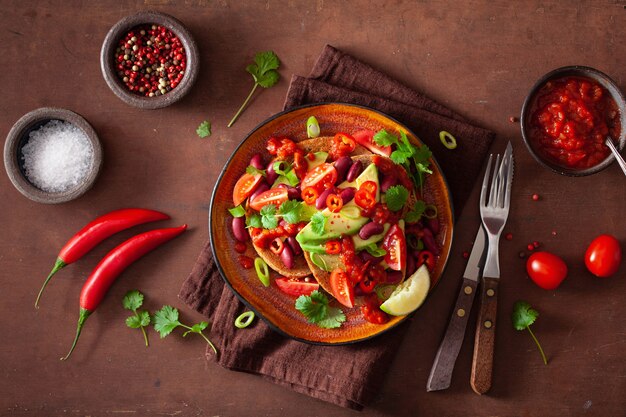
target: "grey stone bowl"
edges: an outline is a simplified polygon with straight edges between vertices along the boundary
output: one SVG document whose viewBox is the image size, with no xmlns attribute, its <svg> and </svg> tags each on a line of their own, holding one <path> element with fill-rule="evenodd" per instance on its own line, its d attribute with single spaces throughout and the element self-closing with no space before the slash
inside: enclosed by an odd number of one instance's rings
<svg viewBox="0 0 626 417">
<path fill-rule="evenodd" d="M 125 17 L 118 22 L 110 29 L 105 38 L 101 49 L 100 60 L 101 68 L 105 81 L 116 96 L 131 106 L 143 109 L 156 109 L 168 106 L 179 100 L 188 93 L 197 79 L 199 67 L 199 57 L 197 45 L 188 29 L 178 20 L 170 15 L 154 11 L 143 11 Z M 129 91 L 117 75 L 114 57 L 118 42 L 130 29 L 143 24 L 156 24 L 164 26 L 178 36 L 185 50 L 187 65 L 183 78 L 177 86 L 165 94 L 153 97 L 144 97 Z"/>
<path fill-rule="evenodd" d="M 69 110 L 58 108 L 39 108 L 26 114 L 13 125 L 6 139 L 4 150 L 4 163 L 9 178 L 18 191 L 28 198 L 39 203 L 56 204 L 74 200 L 89 190 L 93 185 L 100 171 L 102 164 L 102 149 L 98 136 L 92 127 L 83 117 Z M 28 141 L 30 132 L 34 131 L 52 120 L 59 120 L 69 122 L 83 131 L 91 142 L 93 149 L 93 159 L 90 171 L 81 184 L 64 192 L 50 192 L 42 190 L 29 181 L 25 173 L 22 149 Z"/>
</svg>

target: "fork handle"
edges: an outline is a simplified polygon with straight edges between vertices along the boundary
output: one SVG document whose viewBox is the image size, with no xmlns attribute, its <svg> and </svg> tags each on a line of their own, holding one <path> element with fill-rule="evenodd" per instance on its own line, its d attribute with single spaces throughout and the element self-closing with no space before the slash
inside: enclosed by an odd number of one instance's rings
<svg viewBox="0 0 626 417">
<path fill-rule="evenodd" d="M 498 287 L 499 279 L 483 277 L 482 281 L 481 298 L 481 305 L 477 322 L 476 328 L 472 368 L 470 381 L 472 389 L 478 394 L 484 394 L 489 390 L 492 384 L 492 374 L 494 351 L 497 308 Z"/>
</svg>

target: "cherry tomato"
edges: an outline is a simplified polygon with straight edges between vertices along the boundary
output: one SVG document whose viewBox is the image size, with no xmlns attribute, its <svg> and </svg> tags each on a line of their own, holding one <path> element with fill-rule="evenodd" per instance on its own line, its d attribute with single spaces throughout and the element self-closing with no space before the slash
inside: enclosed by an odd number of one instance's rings
<svg viewBox="0 0 626 417">
<path fill-rule="evenodd" d="M 339 212 L 342 208 L 343 206 L 343 201 L 341 197 L 335 194 L 329 194 L 326 199 L 326 204 L 328 208 L 331 212 L 335 213 Z"/>
<path fill-rule="evenodd" d="M 308 187 L 313 187 L 319 194 L 324 190 L 329 188 L 334 185 L 338 178 L 338 173 L 332 164 L 328 163 L 324 163 L 307 172 L 307 173 L 302 181 L 301 186 L 303 190 Z"/>
<path fill-rule="evenodd" d="M 355 194 L 354 200 L 357 205 L 365 209 L 369 209 L 373 208 L 376 204 L 375 195 L 364 189 L 359 189 Z"/>
<path fill-rule="evenodd" d="M 404 270 L 406 266 L 406 260 L 407 256 L 406 247 L 406 241 L 403 232 L 397 224 L 393 224 L 388 231 L 383 240 L 382 248 L 386 250 L 387 252 L 384 259 L 385 261 L 391 269 L 398 271 Z"/>
<path fill-rule="evenodd" d="M 298 297 L 302 295 L 310 295 L 314 291 L 319 289 L 319 284 L 313 280 L 311 282 L 307 282 L 303 279 L 283 277 L 275 278 L 275 283 L 280 290 L 286 294 Z"/>
<path fill-rule="evenodd" d="M 542 251 L 531 254 L 528 259 L 526 265 L 527 272 L 530 278 L 540 287 L 547 290 L 555 290 L 567 276 L 568 270 L 566 263 L 559 257 L 549 252 Z"/>
<path fill-rule="evenodd" d="M 269 247 L 270 247 L 271 252 L 277 255 L 281 254 L 284 248 L 284 244 L 282 240 L 282 239 L 277 237 L 271 242 Z"/>
<path fill-rule="evenodd" d="M 434 254 L 431 252 L 427 250 L 424 250 L 420 251 L 417 257 L 417 262 L 416 266 L 418 269 L 421 265 L 426 264 L 427 267 L 430 272 L 432 272 L 436 264 L 436 260 Z"/>
<path fill-rule="evenodd" d="M 382 146 L 377 144 L 373 139 L 376 132 L 372 131 L 373 130 L 364 129 L 353 134 L 353 137 L 358 144 L 366 148 L 372 152 L 384 156 L 389 157 L 392 151 L 391 146 Z"/>
<path fill-rule="evenodd" d="M 341 243 L 337 240 L 330 240 L 326 242 L 325 246 L 325 250 L 327 254 L 339 254 L 341 251 Z"/>
<path fill-rule="evenodd" d="M 331 288 L 333 295 L 337 300 L 339 302 L 346 307 L 351 308 L 354 306 L 354 290 L 352 286 L 349 282 L 347 273 L 339 268 L 337 268 L 331 272 L 330 282 Z"/>
<path fill-rule="evenodd" d="M 349 135 L 345 133 L 340 132 L 335 135 L 332 141 L 331 148 L 329 153 L 332 159 L 336 160 L 353 152 L 356 147 L 356 141 Z"/>
<path fill-rule="evenodd" d="M 260 174 L 253 175 L 253 174 L 244 173 L 239 179 L 235 185 L 233 192 L 233 204 L 236 206 L 240 205 L 247 198 L 252 194 L 262 180 L 262 175 Z"/>
<path fill-rule="evenodd" d="M 383 324 L 389 321 L 389 316 L 379 308 L 381 304 L 381 302 L 375 294 L 370 294 L 366 299 L 365 304 L 361 307 L 361 311 L 365 320 L 374 324 Z"/>
<path fill-rule="evenodd" d="M 586 251 L 585 256 L 585 265 L 590 272 L 598 277 L 609 277 L 616 273 L 620 266 L 622 258 L 622 252 L 619 241 L 613 236 L 604 234 L 597 237 L 591 242 Z"/>
<path fill-rule="evenodd" d="M 374 181 L 365 181 L 361 186 L 359 189 L 361 189 L 365 190 L 369 192 L 373 195 L 375 196 L 377 191 L 378 186 L 377 185 Z"/>
<path fill-rule="evenodd" d="M 319 197 L 319 193 L 318 192 L 315 188 L 311 187 L 308 187 L 303 189 L 301 194 L 302 198 L 306 204 L 313 205 L 315 204 L 318 197 Z"/>
<path fill-rule="evenodd" d="M 250 207 L 256 211 L 260 211 L 262 207 L 269 204 L 273 204 L 279 206 L 283 203 L 288 200 L 288 192 L 286 188 L 275 188 L 266 191 L 262 193 L 255 197 L 253 201 L 250 203 Z"/>
</svg>

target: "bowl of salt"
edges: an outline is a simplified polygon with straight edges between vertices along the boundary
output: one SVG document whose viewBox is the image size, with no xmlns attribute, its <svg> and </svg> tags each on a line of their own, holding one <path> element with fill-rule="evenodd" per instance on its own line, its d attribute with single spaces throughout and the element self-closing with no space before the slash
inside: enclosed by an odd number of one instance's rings
<svg viewBox="0 0 626 417">
<path fill-rule="evenodd" d="M 54 108 L 41 108 L 29 112 L 17 121 L 8 134 L 4 149 L 4 163 L 9 178 L 18 191 L 31 200 L 42 203 L 55 204 L 66 202 L 77 198 L 86 192 L 93 186 L 102 165 L 102 151 L 100 142 L 96 133 L 89 123 L 81 116 L 66 109 Z"/>
</svg>

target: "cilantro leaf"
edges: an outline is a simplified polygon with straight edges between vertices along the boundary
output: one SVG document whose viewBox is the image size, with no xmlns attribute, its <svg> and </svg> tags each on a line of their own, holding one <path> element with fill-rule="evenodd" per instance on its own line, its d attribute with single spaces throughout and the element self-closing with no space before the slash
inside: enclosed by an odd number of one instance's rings
<svg viewBox="0 0 626 417">
<path fill-rule="evenodd" d="M 137 316 L 128 316 L 126 320 L 126 325 L 130 328 L 136 329 L 142 327 L 141 324 L 141 319 Z"/>
<path fill-rule="evenodd" d="M 406 203 L 409 195 L 409 191 L 405 187 L 401 185 L 397 185 L 389 188 L 385 194 L 385 201 L 390 211 L 398 211 L 402 209 Z"/>
<path fill-rule="evenodd" d="M 419 221 L 426 209 L 426 203 L 422 200 L 417 200 L 412 210 L 407 213 L 404 218 L 407 223 L 416 223 Z"/>
<path fill-rule="evenodd" d="M 543 350 L 538 340 L 532 331 L 530 327 L 536 320 L 539 315 L 538 311 L 532 309 L 530 304 L 524 301 L 518 301 L 513 305 L 512 319 L 513 327 L 517 330 L 522 331 L 526 329 L 530 334 L 538 348 L 542 357 L 544 364 L 547 365 L 547 359 Z"/>
<path fill-rule="evenodd" d="M 311 222 L 310 220 L 312 231 L 316 234 L 321 236 L 324 232 L 325 227 L 327 220 L 327 218 L 320 212 L 316 212 L 311 218 Z"/>
<path fill-rule="evenodd" d="M 278 220 L 276 216 L 276 206 L 272 204 L 268 204 L 263 206 L 260 212 L 263 228 L 268 229 L 275 229 L 278 225 Z"/>
<path fill-rule="evenodd" d="M 178 327 L 182 327 L 188 330 L 183 333 L 183 337 L 187 336 L 190 333 L 197 333 L 204 339 L 217 355 L 217 350 L 212 342 L 206 337 L 202 331 L 208 327 L 208 323 L 204 321 L 190 326 L 184 324 L 179 321 L 179 313 L 177 309 L 168 305 L 166 305 L 154 314 L 152 322 L 156 331 L 159 332 L 161 338 L 168 336 L 172 331 Z"/>
<path fill-rule="evenodd" d="M 208 323 L 203 321 L 203 322 L 198 323 L 191 326 L 191 329 L 184 332 L 182 336 L 185 337 L 190 333 L 196 333 L 200 334 L 203 330 L 207 328 L 208 324 Z"/>
<path fill-rule="evenodd" d="M 281 204 L 280 208 L 280 212 L 283 219 L 287 222 L 291 224 L 297 224 L 300 220 L 300 214 L 302 206 L 302 203 L 296 200 L 288 200 Z"/>
<path fill-rule="evenodd" d="M 373 256 L 378 258 L 384 256 L 388 253 L 385 249 L 381 248 L 378 247 L 376 243 L 372 243 L 364 247 L 364 248 L 367 252 Z"/>
<path fill-rule="evenodd" d="M 242 105 L 227 126 L 231 127 L 245 108 L 259 85 L 264 88 L 269 88 L 275 85 L 279 80 L 280 76 L 277 70 L 280 65 L 280 61 L 277 55 L 272 51 L 266 51 L 264 52 L 260 52 L 255 55 L 254 64 L 251 64 L 246 67 L 246 71 L 251 74 L 255 82 L 254 86 Z"/>
<path fill-rule="evenodd" d="M 141 307 L 143 303 L 144 297 L 142 293 L 137 290 L 132 290 L 127 292 L 123 299 L 123 307 L 128 310 L 134 311 Z"/>
<path fill-rule="evenodd" d="M 338 328 L 346 319 L 344 313 L 338 308 L 329 306 L 329 300 L 324 294 L 317 290 L 312 292 L 309 296 L 303 295 L 296 299 L 295 308 L 305 316 L 309 322 L 324 328 Z"/>
<path fill-rule="evenodd" d="M 232 216 L 236 218 L 241 217 L 243 217 L 245 214 L 246 213 L 244 208 L 240 205 L 229 209 L 228 210 Z"/>
<path fill-rule="evenodd" d="M 384 146 L 389 146 L 398 143 L 398 139 L 393 135 L 383 129 L 375 134 L 373 138 L 375 142 L 379 145 Z"/>
<path fill-rule="evenodd" d="M 145 327 L 149 325 L 151 321 L 151 319 L 150 315 L 148 311 L 139 311 L 138 314 L 140 322 L 141 327 Z"/>
<path fill-rule="evenodd" d="M 210 122 L 205 120 L 200 124 L 196 130 L 196 132 L 200 138 L 205 138 L 211 135 L 211 124 Z"/>
<path fill-rule="evenodd" d="M 266 177 L 266 170 L 261 170 L 251 165 L 249 165 L 246 169 L 246 173 L 253 175 L 261 174 L 263 177 Z"/>
<path fill-rule="evenodd" d="M 246 219 L 246 226 L 249 227 L 257 228 L 261 228 L 263 227 L 262 223 L 262 219 L 260 215 L 256 213 L 254 213 Z"/>
</svg>

